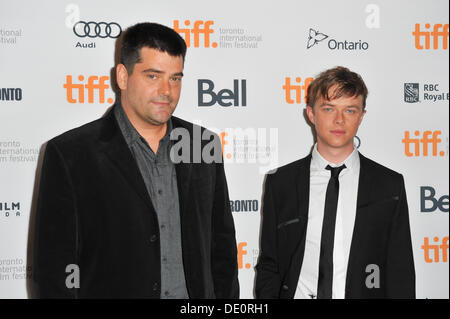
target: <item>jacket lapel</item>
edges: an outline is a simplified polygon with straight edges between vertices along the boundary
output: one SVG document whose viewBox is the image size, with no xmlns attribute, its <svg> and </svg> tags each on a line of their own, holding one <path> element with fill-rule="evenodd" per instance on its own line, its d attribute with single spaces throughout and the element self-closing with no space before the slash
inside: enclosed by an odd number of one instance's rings
<svg viewBox="0 0 450 319">
<path fill-rule="evenodd" d="M 114 115 L 114 106 L 104 118 L 104 125 L 101 137 L 101 143 L 100 148 L 106 155 L 106 156 L 114 165 L 131 186 L 139 195 L 144 201 L 150 209 L 154 210 L 153 206 L 142 176 L 135 160 L 121 132 Z"/>
<path fill-rule="evenodd" d="M 173 128 L 181 128 L 186 129 L 189 133 L 189 150 L 190 154 L 189 158 L 190 162 L 184 162 L 176 163 L 175 165 L 179 198 L 180 214 L 182 221 L 186 216 L 186 205 L 189 201 L 190 187 L 191 183 L 191 179 L 193 164 L 193 153 L 195 150 L 193 146 L 193 135 L 192 128 L 188 127 L 185 127 L 179 119 L 175 117 L 172 117 Z M 176 140 L 172 140 L 173 145 L 181 140 L 180 139 Z M 179 155 L 183 158 L 182 154 Z M 184 151 L 182 148 L 182 152 Z"/>
<path fill-rule="evenodd" d="M 360 229 L 359 225 L 361 221 L 365 217 L 362 212 L 360 208 L 366 205 L 370 201 L 371 189 L 371 181 L 370 171 L 367 165 L 367 159 L 363 155 L 359 153 L 360 159 L 360 170 L 358 186 L 357 203 L 356 213 L 349 256 L 347 270 L 346 280 L 345 295 L 347 299 L 349 289 L 351 289 L 351 280 L 353 271 L 352 262 L 354 259 L 354 255 L 359 252 L 355 252 L 355 244 L 360 237 Z"/>
<path fill-rule="evenodd" d="M 303 261 L 305 245 L 307 224 L 308 223 L 310 179 L 310 173 L 311 153 L 301 161 L 299 167 L 296 185 L 297 205 L 297 209 L 300 222 L 297 225 L 297 233 L 301 235 L 298 239 L 294 253 L 291 259 L 291 263 L 289 268 L 288 277 L 285 281 L 288 285 L 289 288 L 286 295 L 280 297 L 293 298 L 296 290 Z"/>
<path fill-rule="evenodd" d="M 358 185 L 357 206 L 357 219 L 358 217 L 359 209 L 362 205 L 363 206 L 369 202 L 370 198 L 371 187 L 372 183 L 370 181 L 370 172 L 368 171 L 367 164 L 367 160 L 363 155 L 359 153 L 360 159 L 360 172 Z"/>
</svg>

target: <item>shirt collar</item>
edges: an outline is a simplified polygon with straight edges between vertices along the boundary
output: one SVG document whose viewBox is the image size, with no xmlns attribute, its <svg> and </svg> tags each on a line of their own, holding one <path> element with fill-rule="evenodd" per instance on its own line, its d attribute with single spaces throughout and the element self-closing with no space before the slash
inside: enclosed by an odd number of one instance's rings
<svg viewBox="0 0 450 319">
<path fill-rule="evenodd" d="M 142 137 L 129 120 L 128 117 L 123 109 L 122 105 L 119 103 L 114 109 L 114 113 L 121 131 L 128 145 L 130 146 L 140 140 L 145 141 L 146 140 Z M 171 133 L 173 127 L 172 123 L 171 118 L 167 122 L 167 128 L 166 133 L 161 141 L 165 141 L 169 140 L 170 136 L 170 131 Z"/>
<path fill-rule="evenodd" d="M 312 153 L 311 166 L 311 170 L 318 171 L 327 171 L 326 168 L 328 164 L 332 167 L 338 167 L 345 164 L 347 168 L 342 171 L 344 172 L 348 170 L 352 170 L 357 168 L 360 160 L 359 155 L 357 148 L 354 148 L 353 152 L 342 162 L 337 164 L 331 163 L 324 158 L 317 150 L 317 142 L 314 146 Z"/>
</svg>

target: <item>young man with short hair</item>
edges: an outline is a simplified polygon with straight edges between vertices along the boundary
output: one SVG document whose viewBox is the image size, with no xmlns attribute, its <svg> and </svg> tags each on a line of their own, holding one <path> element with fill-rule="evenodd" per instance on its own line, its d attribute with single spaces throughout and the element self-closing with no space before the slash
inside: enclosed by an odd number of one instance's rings
<svg viewBox="0 0 450 319">
<path fill-rule="evenodd" d="M 317 141 L 311 154 L 304 158 L 280 168 L 266 179 L 262 220 L 261 251 L 257 267 L 256 298 L 294 298 L 299 299 L 316 298 L 320 299 L 343 298 L 415 298 L 415 275 L 406 195 L 403 176 L 361 155 L 354 146 L 354 138 L 366 112 L 365 108 L 368 91 L 361 76 L 343 67 L 337 67 L 321 73 L 309 86 L 306 113 L 316 132 Z"/>
</svg>

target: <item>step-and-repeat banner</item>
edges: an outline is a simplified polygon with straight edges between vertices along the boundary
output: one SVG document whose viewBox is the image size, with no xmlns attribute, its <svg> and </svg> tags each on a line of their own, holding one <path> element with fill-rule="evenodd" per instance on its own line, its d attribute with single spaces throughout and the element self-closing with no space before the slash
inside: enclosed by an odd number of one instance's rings
<svg viewBox="0 0 450 319">
<path fill-rule="evenodd" d="M 321 71 L 341 64 L 362 75 L 368 87 L 367 113 L 355 141 L 363 155 L 404 174 L 409 205 L 417 283 L 417 298 L 449 298 L 448 242 L 449 238 L 449 54 L 449 2 L 445 0 L 389 0 L 301 1 L 297 0 L 221 1 L 202 0 L 140 1 L 48 1 L 2 0 L 0 4 L 0 298 L 28 298 L 32 260 L 33 225 L 43 146 L 52 137 L 102 116 L 115 100 L 112 77 L 116 51 L 116 39 L 126 28 L 138 22 L 151 21 L 172 27 L 184 37 L 188 45 L 181 100 L 174 115 L 209 128 L 218 133 L 222 141 L 232 210 L 236 226 L 241 297 L 253 299 L 254 269 L 259 252 L 260 211 L 264 177 L 266 171 L 306 156 L 314 143 L 312 131 L 305 118 L 305 97 L 308 85 Z"/>
</svg>

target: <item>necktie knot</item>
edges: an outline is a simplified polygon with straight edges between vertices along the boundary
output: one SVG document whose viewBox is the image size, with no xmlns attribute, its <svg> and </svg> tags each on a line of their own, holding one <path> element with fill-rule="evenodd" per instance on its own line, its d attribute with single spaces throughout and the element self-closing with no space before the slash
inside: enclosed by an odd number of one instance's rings
<svg viewBox="0 0 450 319">
<path fill-rule="evenodd" d="M 327 165 L 326 169 L 331 171 L 331 177 L 334 178 L 338 178 L 340 173 L 346 166 L 344 163 L 343 165 L 342 165 L 338 167 L 332 167 L 329 165 Z"/>
</svg>

